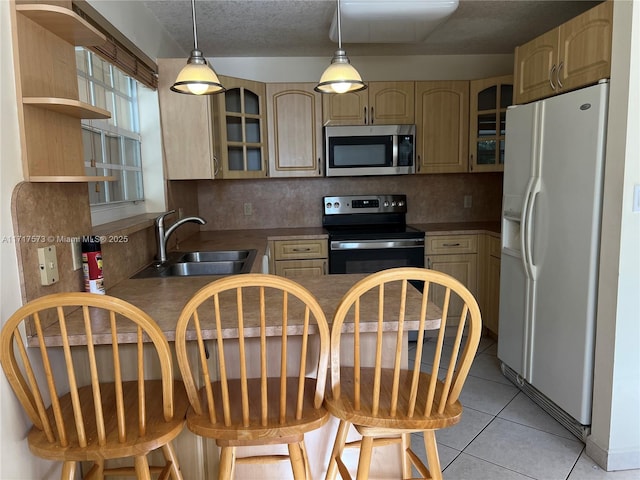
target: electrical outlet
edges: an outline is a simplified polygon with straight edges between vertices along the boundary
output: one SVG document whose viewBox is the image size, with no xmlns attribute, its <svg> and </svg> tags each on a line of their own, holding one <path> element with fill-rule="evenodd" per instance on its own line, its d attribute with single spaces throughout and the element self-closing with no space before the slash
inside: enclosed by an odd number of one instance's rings
<svg viewBox="0 0 640 480">
<path fill-rule="evenodd" d="M 39 267 L 42 285 L 47 286 L 59 281 L 58 267 L 57 262 L 56 247 L 52 245 L 47 247 L 38 248 L 38 253 Z"/>
<path fill-rule="evenodd" d="M 251 216 L 253 212 L 252 209 L 252 203 L 247 202 L 245 203 L 244 204 L 244 215 L 247 216 Z"/>
<path fill-rule="evenodd" d="M 465 195 L 464 198 L 464 208 L 471 208 L 472 206 L 472 196 L 470 195 Z"/>
<path fill-rule="evenodd" d="M 82 268 L 82 256 L 81 243 L 79 239 L 75 239 L 70 242 L 72 259 L 73 270 L 75 271 Z"/>
</svg>

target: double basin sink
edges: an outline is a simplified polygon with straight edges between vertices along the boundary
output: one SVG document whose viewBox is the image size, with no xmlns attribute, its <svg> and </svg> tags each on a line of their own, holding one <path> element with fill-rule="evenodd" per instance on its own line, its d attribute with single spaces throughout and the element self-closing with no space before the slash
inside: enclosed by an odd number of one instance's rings
<svg viewBox="0 0 640 480">
<path fill-rule="evenodd" d="M 211 275 L 230 275 L 247 273 L 251 271 L 256 255 L 256 249 L 247 250 L 228 250 L 181 252 L 171 252 L 166 263 L 154 262 L 136 274 L 132 278 L 176 277 Z"/>
</svg>

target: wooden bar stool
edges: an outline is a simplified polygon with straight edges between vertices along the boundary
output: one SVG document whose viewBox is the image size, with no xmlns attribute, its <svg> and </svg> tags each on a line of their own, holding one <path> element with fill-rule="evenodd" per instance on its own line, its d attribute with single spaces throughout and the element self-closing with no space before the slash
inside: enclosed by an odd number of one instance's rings
<svg viewBox="0 0 640 480">
<path fill-rule="evenodd" d="M 214 439 L 221 449 L 218 479 L 233 479 L 235 465 L 242 463 L 266 463 L 289 459 L 295 480 L 310 478 L 304 434 L 323 426 L 330 417 L 323 405 L 329 355 L 329 328 L 323 311 L 311 293 L 300 285 L 284 277 L 261 274 L 241 274 L 214 281 L 198 291 L 184 307 L 176 328 L 176 349 L 179 365 L 191 405 L 187 415 L 187 427 L 198 435 Z M 271 445 L 287 445 L 288 455 L 265 454 L 236 458 L 236 447 Z M 204 384 L 197 384 L 202 377 Z M 209 342 L 203 339 L 216 338 Z"/>
<path fill-rule="evenodd" d="M 359 446 L 360 450 L 356 479 L 368 480 L 373 446 L 398 442 L 402 447 L 402 470 L 397 477 L 411 479 L 412 463 L 425 478 L 442 479 L 435 435 L 436 430 L 454 425 L 461 419 L 462 407 L 458 399 L 478 346 L 482 328 L 480 313 L 476 300 L 462 284 L 448 275 L 428 269 L 406 267 L 386 270 L 372 274 L 359 282 L 346 293 L 336 311 L 332 324 L 331 349 L 331 392 L 326 395 L 325 406 L 340 421 L 326 479 L 334 479 L 338 471 L 344 479 L 351 478 L 349 470 L 342 460 L 344 446 Z M 364 321 L 377 323 L 377 335 L 375 348 L 373 365 L 364 367 L 360 345 L 360 327 Z M 403 340 L 407 322 L 419 320 L 415 358 L 407 369 L 402 364 Z M 408 307 L 406 293 L 415 286 L 423 288 L 419 318 L 407 318 Z M 353 322 L 354 339 L 352 356 L 341 356 L 342 328 L 346 319 Z M 428 467 L 424 465 L 411 449 L 410 434 L 423 431 Z M 434 317 L 428 311 L 438 307 L 441 311 L 440 326 L 435 336 L 427 338 L 426 319 Z M 398 325 L 394 348 L 383 348 L 383 332 L 394 334 L 385 324 L 392 321 Z M 392 298 L 385 294 L 385 287 L 399 281 L 403 293 Z M 346 445 L 347 435 L 351 424 L 362 437 L 361 441 Z M 375 318 L 364 318 L 360 311 L 364 302 L 378 312 Z M 422 361 L 432 363 L 431 372 L 421 372 Z M 383 314 L 392 304 L 396 313 L 392 318 Z M 425 347 L 430 351 L 428 356 Z"/>
<path fill-rule="evenodd" d="M 10 384 L 34 425 L 28 435 L 29 448 L 35 456 L 63 463 L 61 479 L 74 479 L 78 462 L 88 461 L 93 463 L 85 478 L 103 478 L 108 474 L 135 476 L 139 479 L 151 479 L 151 472 L 160 473 L 160 478 L 183 479 L 172 442 L 183 429 L 188 402 L 182 383 L 174 381 L 172 357 L 168 342 L 154 320 L 135 306 L 113 297 L 88 293 L 70 292 L 48 295 L 29 302 L 13 314 L 3 327 L 0 339 L 0 361 Z M 160 448 L 166 463 L 161 467 L 149 467 L 147 454 Z M 76 345 L 80 340 L 67 335 L 67 329 L 72 323 L 83 328 L 85 345 Z M 59 337 L 52 340 L 61 342 L 59 347 L 45 344 L 44 329 L 59 328 Z M 129 457 L 133 459 L 131 467 L 106 468 L 105 461 Z M 135 351 L 133 361 L 122 357 L 125 346 L 118 344 L 122 341 L 134 341 Z M 37 339 L 37 349 L 26 349 L 23 327 Z M 159 380 L 146 380 L 144 375 L 154 368 L 159 370 Z M 52 399 L 49 406 L 44 405 L 46 397 Z"/>
</svg>

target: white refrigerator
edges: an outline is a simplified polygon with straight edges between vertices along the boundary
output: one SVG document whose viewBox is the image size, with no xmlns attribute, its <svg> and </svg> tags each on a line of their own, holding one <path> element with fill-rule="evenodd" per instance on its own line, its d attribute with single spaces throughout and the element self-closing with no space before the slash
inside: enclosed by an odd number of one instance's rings
<svg viewBox="0 0 640 480">
<path fill-rule="evenodd" d="M 498 354 L 505 375 L 576 435 L 585 438 L 591 421 L 595 328 L 605 143 L 608 99 L 608 83 L 604 81 L 599 84 L 529 104 L 509 107 L 506 116 L 505 159 L 504 170 Z"/>
</svg>

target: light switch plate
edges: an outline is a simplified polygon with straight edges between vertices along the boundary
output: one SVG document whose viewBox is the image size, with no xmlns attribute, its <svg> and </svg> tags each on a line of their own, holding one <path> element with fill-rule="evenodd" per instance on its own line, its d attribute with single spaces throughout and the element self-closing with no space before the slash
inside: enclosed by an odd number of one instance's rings
<svg viewBox="0 0 640 480">
<path fill-rule="evenodd" d="M 38 249 L 39 268 L 41 277 L 41 285 L 47 286 L 58 282 L 59 280 L 58 266 L 57 262 L 56 247 L 54 245 Z"/>
</svg>

